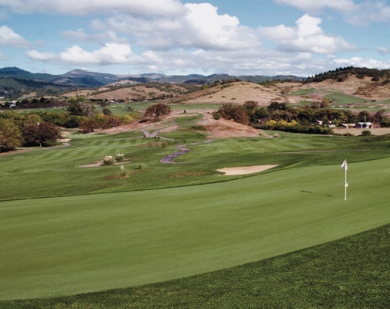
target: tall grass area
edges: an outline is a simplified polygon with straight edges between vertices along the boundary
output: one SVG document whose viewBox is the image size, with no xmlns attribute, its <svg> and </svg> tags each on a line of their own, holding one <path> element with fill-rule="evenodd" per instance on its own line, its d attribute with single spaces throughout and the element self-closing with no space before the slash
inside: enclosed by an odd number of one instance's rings
<svg viewBox="0 0 390 309">
<path fill-rule="evenodd" d="M 337 307 L 356 308 L 387 304 L 384 292 L 388 287 L 389 226 L 335 243 L 326 243 L 390 224 L 387 190 L 390 179 L 390 140 L 388 136 L 355 137 L 321 136 L 280 133 L 280 138 L 246 138 L 218 139 L 204 144 L 206 135 L 200 132 L 181 131 L 161 134 L 171 140 L 142 138 L 140 132 L 111 135 L 71 135 L 71 146 L 50 149 L 38 148 L 32 151 L 0 157 L 0 277 L 0 308 L 78 308 L 126 308 L 131 306 L 145 308 L 234 308 L 283 307 L 306 308 Z M 275 169 L 253 175 L 229 176 L 216 172 L 219 167 L 277 164 Z M 121 152 L 130 160 L 125 166 L 129 177 L 119 179 L 119 166 L 79 167 Z M 192 151 L 176 159 L 181 164 L 161 164 L 159 160 L 176 151 L 179 144 L 187 144 Z M 3 301 L 64 296 L 123 288 L 138 287 L 64 298 L 8 302 Z M 339 168 L 344 159 L 348 160 L 348 200 L 344 202 L 344 172 Z M 192 124 L 194 117 L 185 117 L 178 121 L 184 127 Z"/>
</svg>

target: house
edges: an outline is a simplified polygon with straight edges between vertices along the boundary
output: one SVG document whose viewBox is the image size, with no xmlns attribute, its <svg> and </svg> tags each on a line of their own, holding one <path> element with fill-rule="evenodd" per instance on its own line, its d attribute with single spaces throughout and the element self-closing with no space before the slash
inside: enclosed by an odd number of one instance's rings
<svg viewBox="0 0 390 309">
<path fill-rule="evenodd" d="M 373 124 L 370 122 L 357 122 L 354 127 L 357 128 L 373 128 Z"/>
<path fill-rule="evenodd" d="M 327 122 L 329 123 L 323 123 L 325 122 L 321 120 L 317 120 L 316 123 L 316 124 L 321 126 L 324 125 L 327 127 L 331 128 L 335 128 L 336 127 L 335 124 L 334 124 L 330 121 Z"/>
</svg>

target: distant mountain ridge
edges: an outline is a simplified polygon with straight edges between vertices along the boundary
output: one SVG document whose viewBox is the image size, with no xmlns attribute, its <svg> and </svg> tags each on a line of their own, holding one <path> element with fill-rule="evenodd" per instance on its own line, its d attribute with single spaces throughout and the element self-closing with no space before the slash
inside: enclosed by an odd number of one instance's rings
<svg viewBox="0 0 390 309">
<path fill-rule="evenodd" d="M 236 76 L 225 74 L 214 74 L 207 76 L 199 74 L 179 75 L 168 75 L 156 73 L 131 74 L 127 75 L 120 75 L 105 73 L 92 72 L 84 70 L 76 69 L 60 75 L 54 75 L 43 73 L 32 73 L 16 67 L 6 67 L 0 69 L 0 78 L 6 77 L 49 82 L 61 85 L 85 87 L 93 87 L 110 84 L 116 81 L 125 80 L 131 80 L 141 82 L 149 82 L 154 81 L 170 83 L 182 83 L 194 80 L 201 81 L 204 83 L 214 82 L 220 80 L 225 80 L 237 78 L 248 81 L 259 81 L 279 79 L 288 79 L 300 81 L 304 80 L 306 78 L 289 75 L 287 76 L 278 75 L 280 76 Z"/>
<path fill-rule="evenodd" d="M 105 73 L 93 72 L 77 69 L 58 75 L 43 73 L 32 73 L 16 67 L 5 67 L 0 69 L 0 95 L 5 96 L 15 95 L 19 93 L 37 91 L 50 89 L 53 93 L 61 90 L 72 88 L 94 88 L 109 85 L 116 85 L 137 84 L 144 84 L 153 82 L 179 84 L 198 84 L 196 85 L 211 84 L 220 81 L 239 79 L 244 81 L 261 82 L 269 80 L 284 80 L 303 81 L 305 78 L 294 76 L 275 76 L 271 77 L 267 76 L 234 76 L 226 74 L 214 74 L 207 76 L 199 74 L 179 75 L 168 75 L 157 73 L 148 73 L 138 74 L 120 75 Z"/>
</svg>

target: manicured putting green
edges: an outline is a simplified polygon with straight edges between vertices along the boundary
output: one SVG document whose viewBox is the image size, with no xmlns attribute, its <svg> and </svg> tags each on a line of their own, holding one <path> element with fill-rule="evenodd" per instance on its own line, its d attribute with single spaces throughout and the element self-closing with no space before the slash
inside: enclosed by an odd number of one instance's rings
<svg viewBox="0 0 390 309">
<path fill-rule="evenodd" d="M 213 184 L 169 189 L 107 194 L 0 202 L 0 275 L 0 300 L 19 299 L 67 295 L 137 285 L 183 277 L 251 262 L 316 245 L 384 225 L 390 222 L 390 210 L 386 193 L 387 187 L 390 182 L 390 158 L 348 165 L 349 181 L 348 200 L 344 201 L 344 175 L 339 165 L 292 168 L 232 181 Z"/>
</svg>

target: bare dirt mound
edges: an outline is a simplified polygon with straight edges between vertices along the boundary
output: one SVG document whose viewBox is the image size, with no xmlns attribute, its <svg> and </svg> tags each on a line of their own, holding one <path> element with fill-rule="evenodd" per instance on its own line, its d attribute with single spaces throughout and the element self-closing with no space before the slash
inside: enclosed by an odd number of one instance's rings
<svg viewBox="0 0 390 309">
<path fill-rule="evenodd" d="M 208 132 L 210 138 L 218 138 L 241 137 L 258 137 L 261 131 L 252 127 L 234 122 L 234 121 L 222 119 L 218 120 L 213 119 L 211 114 L 206 113 L 203 118 L 198 124 L 203 126 Z"/>
<path fill-rule="evenodd" d="M 100 133 L 113 134 L 128 132 L 136 130 L 146 130 L 150 132 L 157 131 L 157 129 L 160 133 L 169 132 L 173 132 L 181 129 L 175 122 L 175 118 L 179 117 L 203 114 L 203 117 L 197 124 L 204 127 L 207 131 L 210 138 L 248 137 L 257 137 L 260 135 L 261 131 L 252 127 L 240 124 L 233 121 L 222 119 L 218 120 L 212 119 L 212 110 L 204 109 L 201 110 L 195 110 L 190 114 L 183 114 L 182 111 L 173 111 L 170 115 L 162 117 L 158 122 L 151 121 L 143 122 L 138 121 L 133 123 L 104 130 L 99 131 Z"/>
<path fill-rule="evenodd" d="M 390 83 L 383 83 L 383 81 L 371 81 L 372 77 L 357 78 L 355 75 L 351 75 L 341 82 L 332 79 L 328 79 L 318 83 L 296 84 L 290 89 L 290 93 L 291 92 L 308 89 L 315 89 L 315 93 L 309 97 L 311 99 L 316 99 L 316 97 L 322 97 L 326 94 L 334 92 L 337 92 L 362 98 L 367 99 L 384 99 L 389 97 Z M 300 99 L 304 98 L 308 99 L 307 96 L 301 96 Z M 292 97 L 289 97 L 290 100 L 296 100 Z"/>
</svg>

